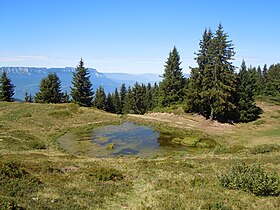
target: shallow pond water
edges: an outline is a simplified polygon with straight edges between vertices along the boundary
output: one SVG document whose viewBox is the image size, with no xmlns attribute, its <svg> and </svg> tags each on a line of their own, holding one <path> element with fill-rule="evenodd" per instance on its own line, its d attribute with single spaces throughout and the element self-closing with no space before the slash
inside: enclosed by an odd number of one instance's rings
<svg viewBox="0 0 280 210">
<path fill-rule="evenodd" d="M 161 133 L 150 126 L 139 125 L 131 122 L 126 122 L 119 125 L 111 125 L 98 127 L 88 134 L 88 136 L 76 139 L 74 134 L 68 133 L 58 139 L 60 146 L 72 154 L 77 155 L 83 155 L 93 157 L 115 157 L 121 155 L 135 155 L 143 157 L 150 157 L 154 155 L 160 154 L 164 154 L 168 152 L 175 151 L 180 151 L 192 148 L 172 140 L 177 138 L 169 134 Z"/>
</svg>

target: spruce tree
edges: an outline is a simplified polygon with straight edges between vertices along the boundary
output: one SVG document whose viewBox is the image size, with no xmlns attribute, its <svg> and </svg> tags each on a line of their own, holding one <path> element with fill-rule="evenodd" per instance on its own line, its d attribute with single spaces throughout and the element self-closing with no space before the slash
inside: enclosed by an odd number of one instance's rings
<svg viewBox="0 0 280 210">
<path fill-rule="evenodd" d="M 238 74 L 238 109 L 239 121 L 246 122 L 248 122 L 256 119 L 261 112 L 260 108 L 257 107 L 254 100 L 254 94 L 256 87 L 257 76 L 257 72 L 255 68 L 250 68 L 248 71 L 244 60 L 243 61 L 240 70 Z"/>
<path fill-rule="evenodd" d="M 33 102 L 33 98 L 31 94 L 32 93 L 28 94 L 28 92 L 25 92 L 25 94 L 24 101 L 27 102 L 32 103 Z"/>
<path fill-rule="evenodd" d="M 94 100 L 94 106 L 97 108 L 105 111 L 108 110 L 107 102 L 106 99 L 106 95 L 102 86 L 100 86 L 99 89 L 96 90 L 96 92 Z"/>
<path fill-rule="evenodd" d="M 219 24 L 218 28 L 213 36 L 211 30 L 205 30 L 203 38 L 200 42 L 200 49 L 197 56 L 198 69 L 193 69 L 189 83 L 187 95 L 186 111 L 190 112 L 192 111 L 197 112 L 213 120 L 215 119 L 223 121 L 232 120 L 236 119 L 237 115 L 237 109 L 236 92 L 237 88 L 236 83 L 236 76 L 234 72 L 235 67 L 233 66 L 231 61 L 235 53 L 232 42 L 228 40 L 228 35 L 224 33 L 222 25 Z"/>
<path fill-rule="evenodd" d="M 14 90 L 15 86 L 12 84 L 11 79 L 8 78 L 6 71 L 3 70 L 0 83 L 0 101 L 14 102 L 13 94 L 14 96 Z"/>
<path fill-rule="evenodd" d="M 120 99 L 121 109 L 121 113 L 123 113 L 123 109 L 125 100 L 125 97 L 127 92 L 125 84 L 122 84 L 120 91 Z"/>
<path fill-rule="evenodd" d="M 272 97 L 273 97 L 273 100 L 280 101 L 280 64 L 272 64 L 267 71 L 265 79 L 266 79 L 266 81 L 264 91 L 265 95 Z"/>
<path fill-rule="evenodd" d="M 61 88 L 61 83 L 59 77 L 55 74 L 57 73 L 49 73 L 48 76 L 42 79 L 39 88 L 39 93 L 38 91 L 35 95 L 35 102 L 38 103 L 61 103 L 62 101 L 63 94 Z"/>
<path fill-rule="evenodd" d="M 129 86 L 125 97 L 124 104 L 123 112 L 126 114 L 134 114 L 135 112 L 135 101 L 133 93 L 130 86 Z"/>
<path fill-rule="evenodd" d="M 70 103 L 71 101 L 70 96 L 67 92 L 66 90 L 64 93 L 63 91 L 62 99 L 62 103 Z"/>
<path fill-rule="evenodd" d="M 159 99 L 160 105 L 165 107 L 168 106 L 172 105 L 177 104 L 183 101 L 185 94 L 185 79 L 182 72 L 182 68 L 180 66 L 181 63 L 179 54 L 175 46 L 172 51 L 170 53 L 165 65 L 165 68 L 162 82 L 160 82 L 160 90 Z"/>
<path fill-rule="evenodd" d="M 115 107 L 114 109 L 113 99 L 111 93 L 108 93 L 107 98 L 106 96 L 106 101 L 107 107 L 106 111 L 113 113 L 115 113 Z"/>
<path fill-rule="evenodd" d="M 210 62 L 207 66 L 207 70 L 211 72 L 209 75 L 213 83 L 212 88 L 205 90 L 207 96 L 209 93 L 210 99 L 210 116 L 209 116 L 211 120 L 215 119 L 222 120 L 233 120 L 236 116 L 236 111 L 235 96 L 237 87 L 236 86 L 236 77 L 234 73 L 235 68 L 232 64 L 233 57 L 235 54 L 232 42 L 228 40 L 228 35 L 225 33 L 221 24 L 219 24 L 218 28 L 213 38 L 209 48 L 209 52 L 212 59 L 212 63 Z"/>
<path fill-rule="evenodd" d="M 146 111 L 149 111 L 153 109 L 154 107 L 153 89 L 150 83 L 148 83 L 148 84 L 145 91 L 146 91 L 144 100 Z"/>
<path fill-rule="evenodd" d="M 89 107 L 92 105 L 93 97 L 94 93 L 92 89 L 92 85 L 90 81 L 89 70 L 84 67 L 84 63 L 82 59 L 81 59 L 79 64 L 76 68 L 76 72 L 74 73 L 73 74 L 73 79 L 72 81 L 73 87 L 71 87 L 71 95 L 73 102 L 79 104 L 80 106 L 84 106 Z"/>
<path fill-rule="evenodd" d="M 198 68 L 192 68 L 187 91 L 186 92 L 186 101 L 185 110 L 188 112 L 196 112 L 201 114 L 205 116 L 210 116 L 210 106 L 209 108 L 210 100 L 210 93 L 208 90 L 213 86 L 212 71 L 212 67 L 211 65 L 212 61 L 212 57 L 210 53 L 210 47 L 212 42 L 213 36 L 211 29 L 205 29 L 202 40 L 201 39 L 199 43 L 200 49 L 198 53 L 196 53 L 197 57 L 195 59 L 198 64 Z"/>
<path fill-rule="evenodd" d="M 144 96 L 145 92 L 144 91 L 144 87 L 142 86 L 137 82 L 136 82 L 133 88 L 133 90 L 132 90 L 135 103 L 134 109 L 134 113 L 137 114 L 144 114 L 146 112 L 145 105 Z"/>
<path fill-rule="evenodd" d="M 122 110 L 121 109 L 121 105 L 120 96 L 117 88 L 116 87 L 114 94 L 112 96 L 112 100 L 114 108 L 116 114 L 121 114 Z"/>
</svg>

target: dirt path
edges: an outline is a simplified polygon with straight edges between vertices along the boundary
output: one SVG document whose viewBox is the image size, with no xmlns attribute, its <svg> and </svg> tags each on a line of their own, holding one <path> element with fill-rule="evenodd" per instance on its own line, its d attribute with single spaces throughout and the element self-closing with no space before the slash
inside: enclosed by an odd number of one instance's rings
<svg viewBox="0 0 280 210">
<path fill-rule="evenodd" d="M 235 127 L 235 125 L 224 123 L 223 124 L 215 121 L 207 120 L 203 117 L 198 115 L 187 115 L 189 114 L 181 115 L 176 115 L 172 113 L 147 113 L 149 114 L 142 115 L 130 114 L 129 116 L 133 118 L 143 119 L 147 121 L 154 122 L 159 122 L 168 124 L 168 126 L 180 128 L 185 129 L 193 129 L 200 130 L 206 132 L 210 134 L 214 134 L 218 135 L 220 134 L 232 132 Z"/>
</svg>

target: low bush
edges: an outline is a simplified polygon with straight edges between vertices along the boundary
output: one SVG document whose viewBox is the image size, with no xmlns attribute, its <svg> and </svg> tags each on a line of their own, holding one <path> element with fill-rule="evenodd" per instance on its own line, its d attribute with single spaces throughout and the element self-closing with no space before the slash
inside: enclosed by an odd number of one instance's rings
<svg viewBox="0 0 280 210">
<path fill-rule="evenodd" d="M 229 210 L 233 209 L 229 207 L 222 203 L 208 203 L 204 204 L 201 208 L 203 210 Z"/>
<path fill-rule="evenodd" d="M 265 145 L 260 145 L 256 146 L 251 149 L 250 148 L 250 153 L 253 154 L 259 154 L 272 152 L 280 150 L 280 146 L 276 144 L 263 144 Z"/>
<path fill-rule="evenodd" d="M 218 177 L 220 184 L 224 187 L 232 189 L 240 189 L 245 191 L 250 192 L 258 196 L 278 196 L 280 193 L 280 176 L 275 172 L 268 172 L 263 169 L 259 166 L 255 165 L 248 165 L 243 162 L 238 162 L 233 165 L 227 173 L 223 174 Z"/>
<path fill-rule="evenodd" d="M 21 197 L 30 195 L 33 193 L 38 191 L 38 190 L 41 186 L 42 182 L 37 178 L 28 172 L 24 169 L 22 167 L 20 164 L 13 162 L 5 162 L 1 164 L 0 169 L 0 195 L 3 195 L 21 198 Z"/>
<path fill-rule="evenodd" d="M 117 180 L 122 180 L 123 178 L 123 176 L 121 172 L 115 169 L 109 168 L 95 168 L 91 174 L 90 172 L 90 176 L 95 178 L 100 181 L 104 181 Z"/>
</svg>

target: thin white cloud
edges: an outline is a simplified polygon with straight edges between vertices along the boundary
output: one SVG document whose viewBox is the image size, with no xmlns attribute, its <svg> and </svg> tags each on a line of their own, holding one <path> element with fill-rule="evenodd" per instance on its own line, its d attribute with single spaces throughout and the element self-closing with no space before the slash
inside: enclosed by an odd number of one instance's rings
<svg viewBox="0 0 280 210">
<path fill-rule="evenodd" d="M 49 57 L 48 56 L 36 55 L 17 55 L 15 56 L 8 56 L 0 57 L 0 62 L 18 62 L 35 61 L 45 61 L 49 59 Z"/>
</svg>

